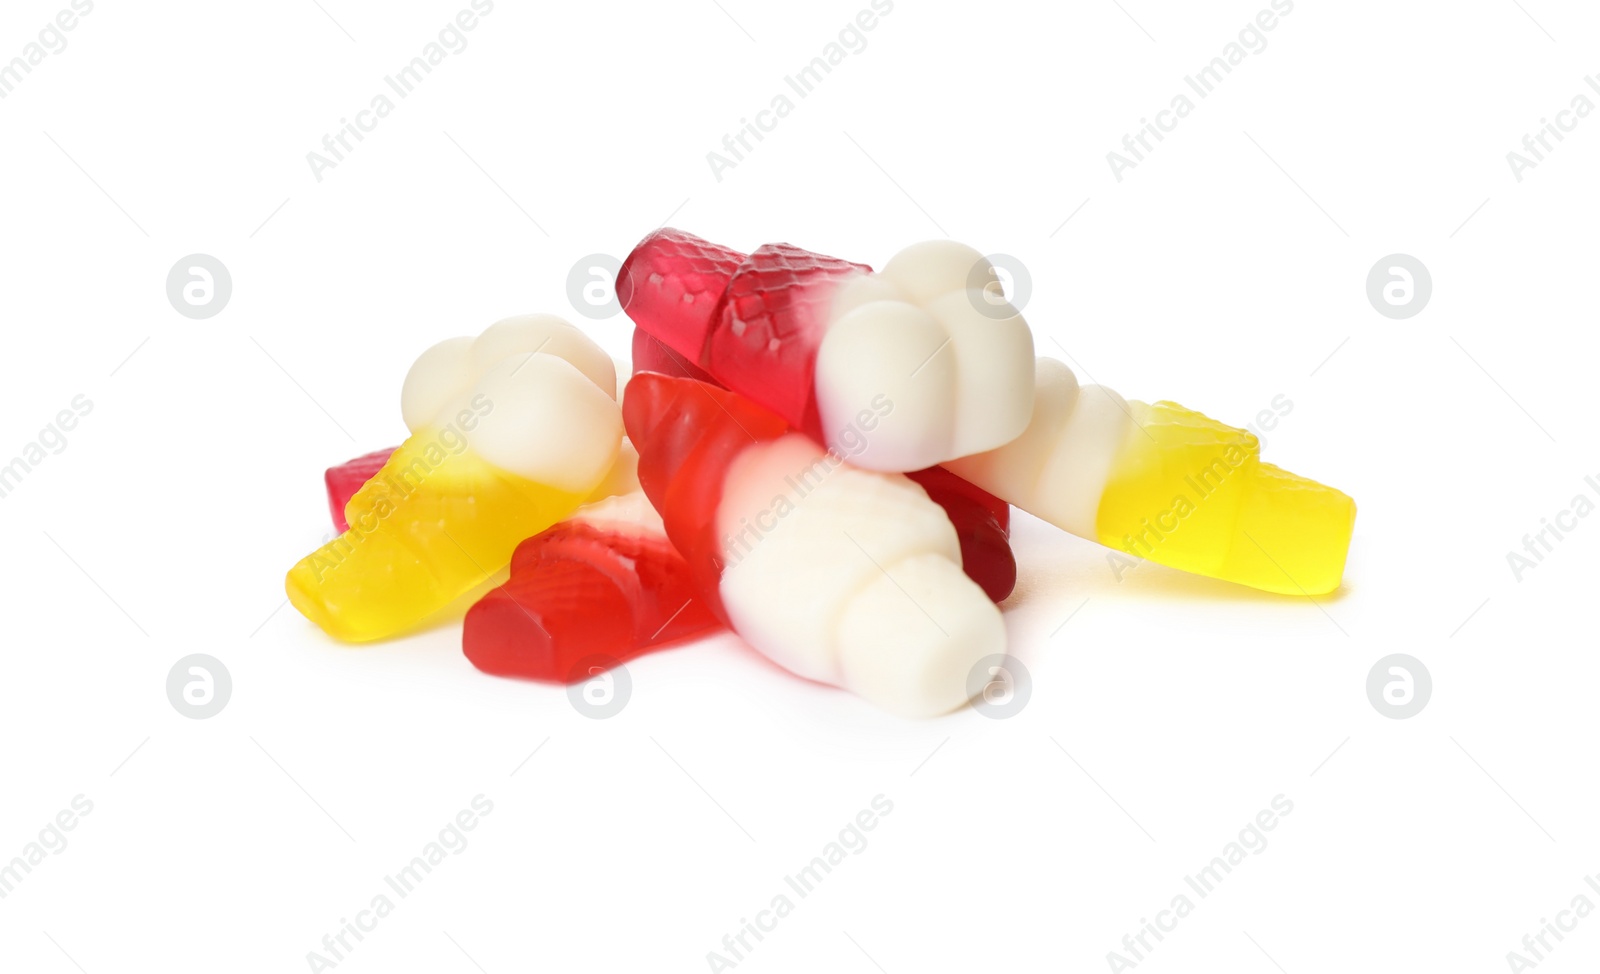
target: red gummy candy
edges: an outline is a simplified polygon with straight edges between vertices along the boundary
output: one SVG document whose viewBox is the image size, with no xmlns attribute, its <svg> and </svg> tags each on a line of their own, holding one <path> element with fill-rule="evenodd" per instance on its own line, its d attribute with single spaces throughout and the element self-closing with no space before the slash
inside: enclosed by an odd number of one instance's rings
<svg viewBox="0 0 1600 974">
<path fill-rule="evenodd" d="M 730 280 L 718 327 L 713 329 L 705 356 L 705 368 L 731 390 L 756 399 L 819 442 L 824 442 L 815 394 L 815 366 L 837 284 L 849 276 L 870 273 L 872 268 L 810 252 L 785 243 L 760 246 L 738 269 Z"/>
<path fill-rule="evenodd" d="M 691 360 L 674 351 L 657 338 L 639 328 L 635 328 L 632 341 L 632 362 L 634 371 L 648 371 L 693 378 L 707 382 L 716 382 L 711 376 L 693 364 Z"/>
<path fill-rule="evenodd" d="M 1015 558 L 1009 543 L 1009 504 L 941 467 L 932 467 L 905 475 L 923 487 L 930 498 L 944 509 L 956 531 L 960 545 L 963 572 L 981 587 L 992 602 L 999 603 L 1010 595 L 1015 585 L 1017 572 Z"/>
<path fill-rule="evenodd" d="M 717 534 L 716 518 L 727 468 L 752 443 L 777 439 L 790 431 L 786 421 L 743 397 L 699 380 L 640 371 L 628 382 L 623 398 L 624 426 L 639 455 L 637 474 L 641 487 L 663 519 L 667 535 L 686 561 L 694 588 L 713 601 L 712 609 L 725 624 L 727 616 L 718 596 L 722 568 L 721 541 Z"/>
<path fill-rule="evenodd" d="M 729 621 L 716 592 L 722 579 L 722 540 L 717 535 L 717 510 L 722 504 L 722 485 L 730 464 L 752 444 L 777 439 L 789 431 L 789 424 L 743 397 L 706 382 L 655 373 L 636 373 L 622 394 L 622 424 L 638 453 L 638 483 L 659 513 L 671 540 L 689 566 L 695 589 L 713 600 L 718 619 Z"/>
<path fill-rule="evenodd" d="M 871 272 L 871 267 L 815 253 L 789 244 L 766 244 L 748 256 L 669 227 L 650 234 L 630 254 L 618 275 L 618 300 L 640 328 L 733 391 L 762 403 L 797 429 L 824 443 L 815 395 L 814 367 L 836 286 L 849 276 Z"/>
<path fill-rule="evenodd" d="M 466 613 L 462 650 L 475 667 L 486 673 L 564 683 L 580 682 L 607 668 L 718 626 L 709 604 L 693 595 L 684 558 L 662 537 L 610 529 L 579 520 L 559 524 L 517 546 L 508 582 L 487 594 Z"/>
<path fill-rule="evenodd" d="M 328 469 L 325 474 L 325 482 L 332 519 L 338 531 L 342 534 L 350 530 L 345 515 L 345 509 L 352 496 L 370 479 L 379 472 L 396 448 L 391 448 L 373 452 Z"/>
<path fill-rule="evenodd" d="M 1009 504 L 941 467 L 933 467 L 906 475 L 923 487 L 931 499 L 945 510 L 957 533 L 961 548 L 964 572 L 981 587 L 992 601 L 999 603 L 1012 593 L 1016 579 L 1016 562 L 1009 543 Z M 695 379 L 716 386 L 715 381 L 674 352 L 666 350 L 656 338 L 636 328 L 633 341 L 635 372 L 651 371 L 678 377 Z"/>
<path fill-rule="evenodd" d="M 746 255 L 669 227 L 650 234 L 627 258 L 617 276 L 617 296 L 622 308 L 638 321 L 640 317 L 653 323 L 647 330 L 689 363 L 699 363 L 729 281 Z"/>
</svg>

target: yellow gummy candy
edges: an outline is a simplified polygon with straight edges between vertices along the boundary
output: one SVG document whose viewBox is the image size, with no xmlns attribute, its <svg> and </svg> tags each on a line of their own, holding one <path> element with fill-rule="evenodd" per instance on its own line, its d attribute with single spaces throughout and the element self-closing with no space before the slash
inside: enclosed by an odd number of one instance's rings
<svg viewBox="0 0 1600 974">
<path fill-rule="evenodd" d="M 350 530 L 297 563 L 286 578 L 287 596 L 296 609 L 332 636 L 350 642 L 370 641 L 403 632 L 445 607 L 508 563 L 517 544 L 571 515 L 586 497 L 533 482 L 488 464 L 470 449 L 446 450 L 440 444 L 458 442 L 432 429 L 413 434 L 345 507 Z"/>
<path fill-rule="evenodd" d="M 1233 428 L 1171 402 L 1128 402 L 1136 425 L 1126 438 L 1101 497 L 1096 520 L 1097 540 L 1106 545 L 1171 567 L 1282 594 L 1316 595 L 1334 591 L 1340 584 L 1355 518 L 1355 502 L 1342 492 L 1261 462 L 1258 438 L 1244 429 Z"/>
</svg>

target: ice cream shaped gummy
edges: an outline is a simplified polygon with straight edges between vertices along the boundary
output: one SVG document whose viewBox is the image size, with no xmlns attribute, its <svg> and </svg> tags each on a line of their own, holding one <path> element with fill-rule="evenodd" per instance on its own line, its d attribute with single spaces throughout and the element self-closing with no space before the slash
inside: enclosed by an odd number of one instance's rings
<svg viewBox="0 0 1600 974">
<path fill-rule="evenodd" d="M 1175 568 L 1279 593 L 1318 595 L 1340 586 L 1356 508 L 1346 494 L 1262 462 L 1257 437 L 1170 402 L 1133 402 L 1102 386 L 1081 387 L 1067 365 L 1033 355 L 1013 331 L 1027 329 L 1020 317 L 994 317 L 992 296 L 971 289 L 990 276 L 986 260 L 974 250 L 947 241 L 914 245 L 893 258 L 881 273 L 785 245 L 768 245 L 748 257 L 677 230 L 661 230 L 641 241 L 618 275 L 619 295 L 636 325 L 725 384 L 773 409 L 832 447 L 858 430 L 849 414 L 871 389 L 891 389 L 893 418 L 853 462 L 878 469 L 907 470 L 931 456 L 969 482 L 1078 536 Z M 926 322 L 918 330 L 894 300 L 871 300 L 891 290 L 914 306 L 966 324 L 912 369 L 905 366 L 929 345 Z M 1032 381 L 1014 381 L 995 396 L 999 375 L 1017 370 L 1024 346 Z M 983 437 L 995 446 L 961 450 Z M 1017 420 L 1018 401 L 1025 399 L 1028 418 Z"/>
<path fill-rule="evenodd" d="M 1010 505 L 996 497 L 938 466 L 907 473 L 945 511 L 957 533 L 965 573 L 982 587 L 993 602 L 1001 602 L 1012 592 L 1016 581 L 1016 561 L 1010 545 Z M 649 371 L 702 380 L 721 387 L 716 381 L 644 331 L 636 329 L 632 343 L 634 372 Z M 350 463 L 358 464 L 367 458 L 361 458 Z"/>
<path fill-rule="evenodd" d="M 997 448 L 1020 434 L 1031 416 L 1034 355 L 1031 333 L 1021 317 L 983 288 L 993 280 L 982 256 L 964 245 L 943 241 L 915 245 L 894 256 L 882 272 L 785 244 L 767 244 L 748 256 L 671 228 L 653 232 L 635 248 L 617 275 L 618 299 L 636 323 L 673 353 L 733 391 L 752 399 L 861 468 L 897 472 L 920 470 L 954 458 Z"/>
<path fill-rule="evenodd" d="M 983 658 L 1005 652 L 1005 631 L 999 612 L 980 587 L 962 572 L 959 542 L 945 511 L 904 475 L 861 470 L 792 428 L 785 419 L 736 394 L 693 379 L 641 371 L 632 378 L 624 396 L 624 418 L 630 439 L 639 450 L 639 482 L 663 519 L 668 536 L 687 561 L 696 589 L 745 641 L 786 669 L 809 679 L 845 688 L 892 712 L 910 716 L 935 716 L 963 705 L 977 689 L 969 686 L 973 669 Z"/>
<path fill-rule="evenodd" d="M 946 468 L 1067 531 L 1141 559 L 1279 594 L 1320 595 L 1339 588 L 1355 520 L 1355 502 L 1345 493 L 1261 461 L 1258 437 L 1173 403 L 1126 400 L 1106 386 L 1080 386 L 1072 370 L 1054 359 L 1038 359 L 1033 419 L 1022 436 L 997 450 L 951 462 Z"/>
<path fill-rule="evenodd" d="M 425 351 L 411 368 L 402 391 L 402 413 L 411 435 L 344 507 L 349 530 L 296 564 L 285 579 L 288 598 L 301 613 L 334 637 L 348 641 L 368 641 L 401 633 L 454 602 L 507 564 L 517 544 L 567 517 L 594 492 L 614 466 L 622 435 L 620 409 L 615 400 L 615 369 L 609 357 L 573 326 L 554 316 L 533 315 L 497 321 L 476 338 L 449 339 Z"/>
</svg>

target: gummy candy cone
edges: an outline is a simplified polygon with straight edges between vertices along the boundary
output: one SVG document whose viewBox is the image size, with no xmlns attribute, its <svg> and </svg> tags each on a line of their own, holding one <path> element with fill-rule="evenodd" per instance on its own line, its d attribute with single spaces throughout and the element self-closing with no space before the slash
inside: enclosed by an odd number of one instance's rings
<svg viewBox="0 0 1600 974">
<path fill-rule="evenodd" d="M 917 470 L 1005 444 L 1025 429 L 1032 401 L 1033 344 L 1026 322 L 992 290 L 996 272 L 986 259 L 970 248 L 946 240 L 915 245 L 894 256 L 882 272 L 785 244 L 767 244 L 748 256 L 669 227 L 647 236 L 631 253 L 618 275 L 618 298 L 640 329 L 732 391 L 748 396 L 861 468 L 899 472 Z"/>
<path fill-rule="evenodd" d="M 895 713 L 928 717 L 962 706 L 978 688 L 968 687 L 972 671 L 984 657 L 1004 653 L 1005 633 L 998 610 L 962 571 L 959 541 L 945 512 L 905 476 L 859 470 L 792 429 L 782 418 L 733 393 L 693 380 L 642 371 L 631 379 L 624 397 L 624 422 L 640 456 L 639 483 L 662 516 L 668 535 L 687 561 L 696 589 L 744 640 L 786 669 L 808 678 L 848 689 Z"/>
<path fill-rule="evenodd" d="M 923 487 L 930 499 L 944 509 L 958 535 L 964 572 L 982 587 L 991 600 L 998 603 L 1011 594 L 1016 582 L 1016 562 L 1010 543 L 1010 505 L 938 466 L 905 474 Z M 696 379 L 721 387 L 716 381 L 642 330 L 636 329 L 633 342 L 635 372 L 648 371 Z"/>
<path fill-rule="evenodd" d="M 1279 594 L 1319 595 L 1339 588 L 1355 519 L 1355 503 L 1345 493 L 1261 462 L 1258 437 L 1170 402 L 1130 402 L 1104 386 L 1080 387 L 1072 371 L 1059 361 L 1038 359 L 1033 419 L 1023 435 L 997 450 L 949 463 L 949 470 L 1072 533 L 1122 551 L 1133 557 Z"/>
<path fill-rule="evenodd" d="M 437 612 L 505 566 L 518 543 L 570 515 L 600 485 L 616 459 L 621 437 L 620 411 L 614 399 L 615 379 L 611 360 L 571 325 L 548 315 L 499 321 L 476 339 L 452 339 L 427 350 L 407 374 L 401 408 L 412 434 L 344 508 L 350 529 L 297 564 L 285 579 L 290 602 L 334 638 L 366 642 L 400 633 Z"/>
</svg>

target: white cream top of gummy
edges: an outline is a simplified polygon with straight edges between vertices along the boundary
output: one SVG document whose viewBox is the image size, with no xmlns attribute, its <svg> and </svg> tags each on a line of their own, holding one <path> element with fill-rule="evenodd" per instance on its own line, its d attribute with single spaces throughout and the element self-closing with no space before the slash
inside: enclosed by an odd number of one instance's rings
<svg viewBox="0 0 1600 974">
<path fill-rule="evenodd" d="M 836 292 L 816 365 L 815 390 L 827 442 L 860 468 L 904 473 L 998 447 L 1020 434 L 1028 423 L 1033 401 L 1034 353 L 1032 335 L 1023 317 L 987 285 L 996 280 L 993 265 L 973 248 L 951 241 L 929 241 L 903 249 L 880 272 L 848 278 Z"/>
<path fill-rule="evenodd" d="M 725 563 L 719 591 L 734 627 L 748 642 L 793 673 L 833 685 L 842 683 L 836 626 L 845 606 L 885 570 L 914 555 L 937 554 L 959 566 L 961 559 L 958 538 L 946 514 L 917 484 L 901 476 L 860 470 L 825 453 L 803 434 L 790 434 L 779 439 L 750 446 L 729 467 L 715 521 Z"/>
<path fill-rule="evenodd" d="M 490 326 L 480 336 L 449 339 L 423 352 L 408 372 L 401 393 L 402 415 L 411 433 L 454 427 L 482 460 L 501 469 L 549 487 L 586 494 L 603 481 L 616 459 L 622 436 L 621 411 L 615 399 L 616 373 L 610 357 L 579 330 L 559 317 L 541 314 L 506 318 Z M 464 417 L 474 425 L 466 430 Z"/>
</svg>

